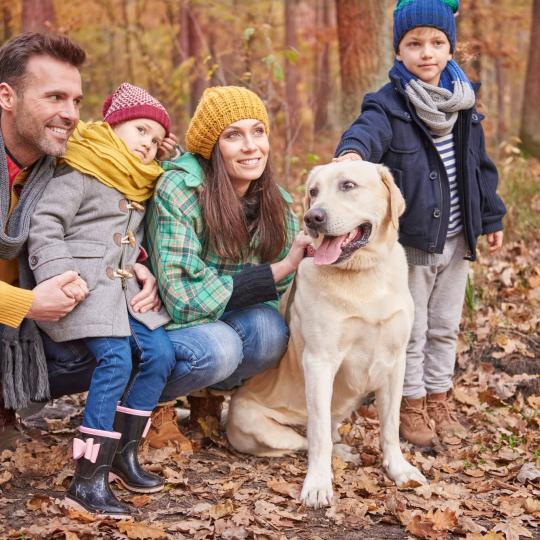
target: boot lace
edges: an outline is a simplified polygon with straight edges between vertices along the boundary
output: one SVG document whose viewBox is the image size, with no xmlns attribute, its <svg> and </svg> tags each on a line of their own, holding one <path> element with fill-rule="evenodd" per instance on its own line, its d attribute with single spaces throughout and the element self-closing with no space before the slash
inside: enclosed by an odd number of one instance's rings
<svg viewBox="0 0 540 540">
<path fill-rule="evenodd" d="M 418 407 L 414 407 L 407 403 L 406 409 L 406 413 L 413 428 L 422 428 L 429 427 L 429 417 L 425 406 Z"/>
<path fill-rule="evenodd" d="M 452 409 L 449 404 L 446 400 L 432 401 L 428 403 L 430 416 L 439 424 L 451 424 L 458 423 L 457 415 Z"/>
</svg>

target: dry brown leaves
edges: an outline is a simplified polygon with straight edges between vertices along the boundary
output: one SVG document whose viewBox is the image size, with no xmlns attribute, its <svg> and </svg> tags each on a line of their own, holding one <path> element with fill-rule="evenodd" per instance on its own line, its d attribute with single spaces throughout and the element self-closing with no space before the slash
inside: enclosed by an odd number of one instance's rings
<svg viewBox="0 0 540 540">
<path fill-rule="evenodd" d="M 80 412 L 80 398 L 60 400 L 33 429 L 37 436 L 14 451 L 0 454 L 0 537 L 43 539 L 218 539 L 381 539 L 392 528 L 392 538 L 399 538 L 398 526 L 404 539 L 412 536 L 423 539 L 514 540 L 532 538 L 540 522 L 540 339 L 540 237 L 534 243 L 512 243 L 494 260 L 483 259 L 474 268 L 476 299 L 475 311 L 465 311 L 459 349 L 459 370 L 454 394 L 460 418 L 470 430 L 467 439 L 447 440 L 432 452 L 421 452 L 403 443 L 404 454 L 430 479 L 430 484 L 398 490 L 382 472 L 377 420 L 355 416 L 340 428 L 344 441 L 355 448 L 362 461 L 361 467 L 334 457 L 335 501 L 331 508 L 316 511 L 302 507 L 298 499 L 306 468 L 305 455 L 269 460 L 235 454 L 214 427 L 208 430 L 208 442 L 190 455 L 178 454 L 174 447 L 141 453 L 147 467 L 168 479 L 165 491 L 151 496 L 118 491 L 120 497 L 132 504 L 136 512 L 132 521 L 101 520 L 65 507 L 61 501 L 72 471 L 68 445 L 80 417 L 61 413 L 63 407 Z"/>
</svg>

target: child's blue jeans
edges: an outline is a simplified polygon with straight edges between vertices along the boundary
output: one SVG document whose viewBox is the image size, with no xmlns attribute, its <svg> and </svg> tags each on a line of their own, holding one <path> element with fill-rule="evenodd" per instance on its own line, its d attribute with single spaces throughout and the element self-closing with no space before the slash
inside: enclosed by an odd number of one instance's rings
<svg viewBox="0 0 540 540">
<path fill-rule="evenodd" d="M 171 372 L 176 363 L 175 352 L 164 328 L 150 330 L 144 325 L 130 316 L 131 337 L 107 337 L 87 338 L 83 340 L 95 357 L 97 362 L 92 378 L 83 417 L 83 426 L 112 432 L 114 419 L 118 402 L 128 408 L 146 411 L 152 411 L 156 405 Z M 138 369 L 130 384 L 133 363 L 132 358 L 138 360 Z"/>
</svg>

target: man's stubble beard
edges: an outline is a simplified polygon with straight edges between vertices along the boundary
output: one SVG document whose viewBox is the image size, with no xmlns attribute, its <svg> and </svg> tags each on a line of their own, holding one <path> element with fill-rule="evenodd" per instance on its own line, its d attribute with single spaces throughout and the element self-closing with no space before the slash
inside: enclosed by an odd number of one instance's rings
<svg viewBox="0 0 540 540">
<path fill-rule="evenodd" d="M 47 133 L 47 128 L 42 124 L 40 120 L 36 120 L 32 114 L 23 106 L 17 112 L 15 116 L 15 131 L 19 144 L 23 145 L 41 156 L 46 155 L 57 157 L 61 156 L 65 153 L 67 142 L 63 143 L 50 139 L 53 137 Z"/>
</svg>

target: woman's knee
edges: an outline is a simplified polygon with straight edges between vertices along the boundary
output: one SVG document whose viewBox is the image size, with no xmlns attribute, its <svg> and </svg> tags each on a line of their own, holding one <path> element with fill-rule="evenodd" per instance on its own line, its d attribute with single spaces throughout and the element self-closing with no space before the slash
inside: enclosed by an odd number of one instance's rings
<svg viewBox="0 0 540 540">
<path fill-rule="evenodd" d="M 170 331 L 169 336 L 174 349 L 176 362 L 171 375 L 171 380 L 192 376 L 202 380 L 209 380 L 208 384 L 204 384 L 203 387 L 225 378 L 234 372 L 243 359 L 242 342 L 236 332 L 225 324 L 217 322 L 190 328 Z"/>
<path fill-rule="evenodd" d="M 225 321 L 235 329 L 242 339 L 245 358 L 252 362 L 273 365 L 282 357 L 286 350 L 289 337 L 289 329 L 283 317 L 273 308 L 263 305 L 258 305 L 239 312 L 238 316 Z"/>
</svg>

